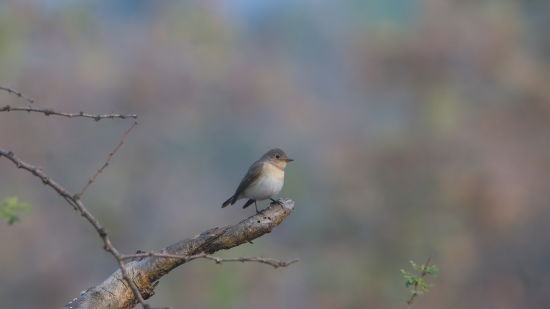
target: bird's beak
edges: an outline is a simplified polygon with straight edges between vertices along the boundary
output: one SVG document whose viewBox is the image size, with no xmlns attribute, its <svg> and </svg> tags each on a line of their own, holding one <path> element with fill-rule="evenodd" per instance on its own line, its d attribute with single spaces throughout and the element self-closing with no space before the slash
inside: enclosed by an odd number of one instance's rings
<svg viewBox="0 0 550 309">
<path fill-rule="evenodd" d="M 284 160 L 287 162 L 291 162 L 295 160 L 293 159 L 288 158 Z"/>
</svg>

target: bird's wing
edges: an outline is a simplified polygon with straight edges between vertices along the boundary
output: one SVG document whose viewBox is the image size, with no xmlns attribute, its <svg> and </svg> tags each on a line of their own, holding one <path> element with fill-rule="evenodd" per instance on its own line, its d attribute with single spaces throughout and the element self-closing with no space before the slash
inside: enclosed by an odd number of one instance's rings
<svg viewBox="0 0 550 309">
<path fill-rule="evenodd" d="M 239 197 L 244 191 L 247 187 L 253 183 L 260 177 L 263 167 L 263 162 L 257 161 L 251 166 L 239 185 L 234 195 L 237 200 Z"/>
</svg>

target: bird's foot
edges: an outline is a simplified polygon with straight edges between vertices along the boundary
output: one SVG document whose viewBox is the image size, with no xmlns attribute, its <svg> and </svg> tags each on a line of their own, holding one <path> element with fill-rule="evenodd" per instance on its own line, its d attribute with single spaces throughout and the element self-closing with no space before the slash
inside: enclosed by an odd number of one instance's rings
<svg viewBox="0 0 550 309">
<path fill-rule="evenodd" d="M 273 202 L 272 203 L 278 204 L 282 206 L 282 202 L 280 200 L 276 200 L 272 198 L 269 199 Z"/>
</svg>

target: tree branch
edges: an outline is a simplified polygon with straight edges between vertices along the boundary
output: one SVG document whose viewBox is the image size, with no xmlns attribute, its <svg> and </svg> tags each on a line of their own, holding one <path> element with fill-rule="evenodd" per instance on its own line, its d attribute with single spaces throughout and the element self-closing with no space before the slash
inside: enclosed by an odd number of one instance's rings
<svg viewBox="0 0 550 309">
<path fill-rule="evenodd" d="M 111 241 L 105 229 L 84 205 L 79 196 L 81 196 L 108 164 L 113 155 L 122 145 L 126 137 L 137 124 L 136 120 L 133 125 L 124 133 L 119 144 L 112 153 L 110 153 L 104 165 L 97 171 L 83 188 L 79 194 L 70 194 L 69 191 L 46 175 L 42 170 L 17 158 L 12 152 L 0 149 L 0 157 L 4 156 L 15 164 L 19 168 L 26 170 L 35 176 L 41 179 L 44 184 L 50 187 L 54 190 L 62 197 L 94 227 L 104 244 L 104 249 L 112 255 L 117 261 L 123 278 L 128 284 L 135 296 L 138 302 L 142 304 L 143 309 L 149 309 L 138 289 L 134 283 L 130 278 L 124 266 L 121 255 Z M 137 119 L 137 115 L 133 114 L 129 115 L 119 114 L 88 114 L 81 111 L 77 114 L 59 112 L 49 109 L 34 108 L 29 106 L 23 108 L 7 106 L 0 108 L 0 112 L 19 111 L 35 112 L 42 113 L 47 116 L 52 115 L 56 115 L 70 118 L 77 117 L 91 118 L 97 121 L 107 118 L 118 118 L 122 119 L 131 118 Z M 8 88 L 0 87 L 0 90 L 16 95 L 26 100 L 30 103 L 35 102 L 20 93 Z"/>
<path fill-rule="evenodd" d="M 283 262 L 272 259 L 258 258 L 243 258 L 223 259 L 209 255 L 217 251 L 231 248 L 251 241 L 267 233 L 271 232 L 273 228 L 279 225 L 294 209 L 294 201 L 286 199 L 277 203 L 273 203 L 266 209 L 259 214 L 254 215 L 234 225 L 210 229 L 190 239 L 186 239 L 153 253 L 139 253 L 134 255 L 120 256 L 124 260 L 135 258 L 140 259 L 127 262 L 124 266 L 131 280 L 138 288 L 144 299 L 151 297 L 154 293 L 154 289 L 162 277 L 172 270 L 188 261 L 200 258 L 210 259 L 218 263 L 233 261 L 254 261 L 279 267 L 288 266 L 296 261 Z M 120 269 L 115 272 L 102 283 L 85 291 L 62 308 L 70 309 L 132 308 L 137 302 L 135 295 L 123 279 Z"/>
<path fill-rule="evenodd" d="M 125 255 L 120 258 L 123 260 L 140 258 L 149 257 L 155 257 L 170 258 L 181 259 L 187 262 L 197 259 L 206 259 L 214 261 L 217 264 L 228 262 L 256 262 L 265 264 L 277 268 L 282 267 L 286 267 L 290 265 L 299 261 L 299 259 L 295 259 L 288 261 L 281 261 L 273 258 L 253 257 L 224 258 L 214 256 L 203 253 L 195 255 L 190 256 L 170 254 L 166 254 L 150 252 L 142 252 L 132 255 Z"/>
<path fill-rule="evenodd" d="M 46 185 L 52 188 L 61 196 L 93 226 L 104 243 L 104 249 L 112 255 L 116 259 L 121 271 L 121 277 L 127 282 L 130 287 L 130 289 L 135 295 L 137 301 L 141 303 L 145 309 L 148 307 L 134 282 L 130 278 L 126 269 L 121 259 L 121 255 L 114 245 L 112 243 L 106 231 L 106 230 L 85 206 L 78 196 L 70 194 L 65 188 L 45 174 L 42 170 L 34 166 L 23 161 L 15 156 L 13 152 L 0 149 L 0 157 L 4 156 L 15 164 L 19 168 L 24 169 L 40 179 Z"/>
<path fill-rule="evenodd" d="M 20 111 L 41 113 L 47 116 L 52 115 L 60 116 L 70 118 L 80 117 L 93 119 L 97 121 L 104 119 L 110 119 L 114 118 L 125 119 L 130 118 L 137 119 L 137 114 L 118 114 L 114 113 L 110 114 L 91 114 L 82 112 L 76 113 L 71 113 L 59 112 L 52 109 L 38 108 L 33 107 L 29 106 L 21 107 L 13 107 L 9 105 L 4 105 L 6 106 L 0 107 L 0 112 Z"/>
</svg>

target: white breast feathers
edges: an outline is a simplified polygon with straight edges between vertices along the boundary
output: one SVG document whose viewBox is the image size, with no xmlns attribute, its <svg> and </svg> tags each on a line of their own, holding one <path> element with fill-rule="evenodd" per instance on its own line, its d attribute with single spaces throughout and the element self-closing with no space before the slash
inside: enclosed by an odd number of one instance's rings
<svg viewBox="0 0 550 309">
<path fill-rule="evenodd" d="M 248 198 L 256 200 L 264 200 L 272 197 L 280 192 L 283 186 L 284 182 L 284 171 L 281 169 L 269 163 L 265 163 L 262 169 L 261 176 L 245 190 L 244 195 Z"/>
</svg>

